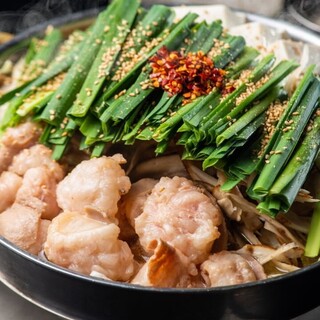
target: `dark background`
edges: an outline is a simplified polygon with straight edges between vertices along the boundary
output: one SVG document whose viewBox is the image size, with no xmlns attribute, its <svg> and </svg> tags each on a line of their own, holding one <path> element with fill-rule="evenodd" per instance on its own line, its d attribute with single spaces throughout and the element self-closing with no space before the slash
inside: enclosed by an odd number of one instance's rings
<svg viewBox="0 0 320 320">
<path fill-rule="evenodd" d="M 2 0 L 0 3 L 0 31 L 16 34 L 38 24 L 44 23 L 51 19 L 86 10 L 99 11 L 108 4 L 110 0 L 28 0 L 23 1 L 15 0 Z M 320 9 L 320 0 L 284 0 L 284 10 L 278 18 L 284 19 L 305 27 L 320 34 L 320 25 L 319 21 Z M 149 5 L 152 3 L 160 3 L 163 1 L 142 0 L 145 5 Z M 179 4 L 191 2 L 193 0 L 173 0 L 173 3 Z M 210 3 L 210 0 L 198 0 L 197 3 Z M 212 4 L 218 2 L 212 0 Z M 260 1 L 258 0 L 247 0 L 250 1 Z M 308 20 L 312 21 L 311 26 Z M 219 1 L 223 4 L 224 0 Z M 168 3 L 167 0 L 162 3 Z M 317 24 L 313 22 L 315 20 Z"/>
<path fill-rule="evenodd" d="M 11 33 L 18 33 L 23 31 L 30 27 L 57 17 L 76 12 L 86 10 L 98 9 L 105 7 L 109 0 L 33 0 L 27 1 L 5 0 L 0 1 L 0 31 L 3 31 Z"/>
<path fill-rule="evenodd" d="M 0 7 L 0 11 L 8 11 L 20 9 L 29 8 L 38 4 L 41 3 L 41 5 L 51 8 L 59 7 L 60 6 L 65 7 L 67 3 L 71 10 L 83 10 L 81 9 L 96 7 L 100 5 L 104 5 L 109 2 L 106 0 L 85 0 L 81 1 L 77 0 L 72 1 L 60 0 L 47 0 L 43 1 L 39 0 L 23 1 L 10 1 L 2 1 Z"/>
</svg>

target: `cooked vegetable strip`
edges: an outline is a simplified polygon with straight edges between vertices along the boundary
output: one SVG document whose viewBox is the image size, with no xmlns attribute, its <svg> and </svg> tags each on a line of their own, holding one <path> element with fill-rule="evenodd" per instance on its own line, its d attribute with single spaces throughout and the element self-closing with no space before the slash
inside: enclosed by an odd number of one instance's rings
<svg viewBox="0 0 320 320">
<path fill-rule="evenodd" d="M 103 142 L 97 142 L 94 147 L 91 153 L 91 157 L 93 158 L 94 157 L 99 157 L 105 152 L 106 146 L 107 146 L 105 142 L 101 141 Z"/>
<path fill-rule="evenodd" d="M 266 156 L 272 149 L 282 132 L 282 130 L 289 116 L 295 109 L 300 102 L 307 89 L 314 78 L 313 74 L 314 66 L 311 65 L 306 71 L 302 79 L 299 83 L 298 86 L 294 92 L 287 105 L 276 104 L 271 106 L 270 113 L 270 119 L 267 124 L 269 127 L 274 129 L 270 138 L 270 132 L 266 131 L 256 143 L 247 150 L 239 155 L 231 164 L 228 169 L 229 180 L 222 186 L 222 190 L 229 190 L 236 184 L 251 174 L 256 170 L 261 170 L 265 164 Z M 255 194 L 251 192 L 251 197 Z M 255 150 L 261 150 L 258 152 Z"/>
<path fill-rule="evenodd" d="M 52 156 L 55 160 L 59 160 L 64 154 L 64 153 L 68 147 L 69 142 L 71 139 L 77 126 L 75 122 L 70 119 L 65 118 L 60 127 L 56 128 L 50 126 L 47 126 L 51 128 L 42 139 L 45 140 L 45 144 L 49 144 L 53 150 L 53 154 Z"/>
<path fill-rule="evenodd" d="M 50 80 L 68 69 L 77 58 L 83 44 L 81 42 L 77 42 L 72 48 L 63 55 L 60 55 L 61 59 L 57 59 L 53 61 L 43 73 L 39 77 L 32 81 L 18 88 L 18 92 L 15 90 L 9 92 L 3 96 L 0 100 L 0 104 L 7 102 L 14 93 L 18 93 L 10 102 L 9 106 L 6 111 L 4 116 L 1 120 L 1 130 L 3 130 L 9 126 L 15 125 L 20 118 L 20 117 L 16 118 L 16 110 L 23 104 L 24 100 L 28 98 L 36 90 Z"/>
<path fill-rule="evenodd" d="M 2 95 L 0 93 L 0 106 L 1 106 L 12 99 L 18 96 L 22 90 L 28 86 L 29 86 L 30 82 L 27 82 L 25 83 Z"/>
<path fill-rule="evenodd" d="M 138 22 L 131 31 L 124 44 L 117 64 L 113 67 L 111 75 L 110 83 L 108 83 L 108 88 L 111 87 L 126 76 L 128 72 L 156 46 L 168 34 L 169 30 L 173 23 L 174 13 L 169 7 L 161 5 L 154 4 Z"/>
<path fill-rule="evenodd" d="M 125 94 L 115 98 L 115 99 L 101 116 L 100 119 L 102 122 L 106 122 L 112 118 L 113 121 L 117 122 L 125 119 L 128 115 L 131 112 L 143 101 L 153 92 L 153 88 L 145 84 L 146 80 L 149 76 L 149 70 L 145 70 L 147 71 L 142 71 L 136 81 L 131 87 L 127 89 Z"/>
<path fill-rule="evenodd" d="M 318 99 L 320 95 L 320 84 L 318 79 L 314 79 L 301 101 L 299 105 L 287 120 L 285 126 L 282 130 L 282 134 L 279 138 L 278 142 L 274 145 L 267 163 L 263 168 L 252 190 L 259 195 L 266 196 L 274 183 L 280 171 L 283 170 L 285 164 L 292 153 L 302 133 L 317 105 Z"/>
<path fill-rule="evenodd" d="M 71 132 L 71 136 L 74 130 L 77 126 L 75 122 L 70 119 L 66 118 L 65 118 L 61 124 L 59 128 L 53 128 L 50 133 L 50 135 L 48 138 L 48 142 L 52 144 L 64 144 L 65 141 L 68 134 L 70 136 L 69 132 L 70 134 Z"/>
<path fill-rule="evenodd" d="M 181 105 L 182 101 L 182 97 L 178 95 L 171 97 L 168 96 L 167 92 L 164 92 L 161 99 L 158 103 L 147 116 L 145 121 L 149 125 L 140 132 L 136 138 L 140 140 L 152 140 L 155 129 L 167 118 L 169 112 L 169 115 L 173 115 L 173 110 L 171 114 L 170 109 L 175 110 Z"/>
<path fill-rule="evenodd" d="M 42 73 L 42 72 L 52 60 L 54 56 L 57 52 L 58 47 L 62 40 L 62 35 L 60 30 L 56 29 L 51 26 L 49 26 L 46 31 L 46 36 L 42 39 L 34 40 L 37 42 L 31 41 L 31 48 L 36 45 L 35 54 L 30 53 L 26 58 L 26 63 L 22 72 L 19 82 L 24 83 L 34 79 Z M 30 50 L 33 51 L 33 49 Z"/>
<path fill-rule="evenodd" d="M 112 25 L 116 13 L 118 9 L 118 1 L 113 1 L 107 8 L 107 9 L 100 13 L 90 33 L 85 40 L 83 47 L 86 50 L 80 55 L 78 59 L 74 61 L 63 82 L 57 90 L 55 94 L 46 107 L 41 115 L 41 119 L 53 125 L 58 126 L 65 116 L 66 113 L 73 103 L 85 79 L 89 72 L 92 62 L 98 53 L 103 40 L 104 34 L 107 30 L 105 28 L 106 24 Z M 54 118 L 52 116 L 54 112 Z"/>
<path fill-rule="evenodd" d="M 37 42 L 40 41 L 36 38 L 32 38 L 30 41 L 28 48 L 28 49 L 24 58 L 24 69 L 26 69 L 28 64 L 32 61 L 36 54 L 39 49 L 39 46 L 37 46 Z"/>
<path fill-rule="evenodd" d="M 110 20 L 110 24 L 105 26 L 107 30 L 103 39 L 102 44 L 95 58 L 88 74 L 69 113 L 71 115 L 75 117 L 84 117 L 88 111 L 110 74 L 111 69 L 115 62 L 125 40 L 129 32 L 130 31 L 138 10 L 140 2 L 136 0 L 130 2 L 130 10 L 126 10 L 127 6 L 127 1 L 123 0 L 118 2 L 119 8 L 113 15 L 113 19 Z"/>
<path fill-rule="evenodd" d="M 213 149 L 210 155 L 204 160 L 203 164 L 203 168 L 205 169 L 216 164 L 219 160 L 233 153 L 236 148 L 243 146 L 254 133 L 260 128 L 263 123 L 265 117 L 264 113 L 269 106 L 278 96 L 279 90 L 276 88 L 269 93 L 267 97 L 257 104 L 252 107 L 252 108 L 229 127 L 220 135 L 217 138 L 216 147 L 212 146 Z"/>
<path fill-rule="evenodd" d="M 83 43 L 83 41 L 88 33 L 90 32 L 90 28 L 85 31 L 79 30 L 77 30 L 73 31 L 61 44 L 57 53 L 53 60 L 49 63 L 48 68 L 50 68 L 54 65 L 57 65 L 62 61 L 70 54 L 73 52 L 77 51 L 77 49 L 75 49 L 79 44 Z"/>
<path fill-rule="evenodd" d="M 296 63 L 292 61 L 282 61 L 272 70 L 270 76 L 268 74 L 259 80 L 253 88 L 249 86 L 247 90 L 242 93 L 235 101 L 235 105 L 229 113 L 219 118 L 215 117 L 211 118 L 211 124 L 213 119 L 216 123 L 212 125 L 208 131 L 210 137 L 214 139 L 219 132 L 219 127 L 222 127 L 229 123 L 238 117 L 248 105 L 252 103 L 256 99 L 262 96 L 271 88 L 276 85 L 291 72 L 297 67 Z"/>
<path fill-rule="evenodd" d="M 19 116 L 24 117 L 32 111 L 41 109 L 52 97 L 52 96 L 62 82 L 65 76 L 65 73 L 61 73 L 55 77 L 47 82 L 43 85 L 33 90 L 34 92 L 23 100 L 23 102 L 18 108 L 16 112 Z"/>
<path fill-rule="evenodd" d="M 194 34 L 192 37 L 188 42 L 192 42 L 186 47 L 186 52 L 196 52 L 200 50 L 205 54 L 212 48 L 213 41 L 218 38 L 221 34 L 222 32 L 222 28 L 221 21 L 214 21 L 208 26 L 206 22 L 203 22 L 195 26 Z"/>
<path fill-rule="evenodd" d="M 204 97 L 202 96 L 192 102 L 189 103 L 182 107 L 178 108 L 178 110 L 170 117 L 157 128 L 153 135 L 154 140 L 158 142 L 163 141 L 161 140 L 166 140 L 168 136 L 170 136 L 171 132 L 177 130 L 178 128 L 177 126 L 181 125 L 180 122 L 185 114 L 186 114 L 192 110 L 196 104 L 200 102 Z"/>
<path fill-rule="evenodd" d="M 221 143 L 237 134 L 240 130 L 244 129 L 248 124 L 256 118 L 267 109 L 272 102 L 278 97 L 279 91 L 277 87 L 269 92 L 267 96 L 262 101 L 255 104 L 235 122 L 220 134 L 217 136 L 216 141 L 218 147 Z"/>
<path fill-rule="evenodd" d="M 128 129 L 124 134 L 122 138 L 123 141 L 125 141 L 125 144 L 133 144 L 135 140 L 139 130 L 142 124 L 145 120 L 147 116 L 150 112 L 151 107 L 148 108 L 146 105 L 144 113 L 140 115 L 140 117 L 137 123 L 136 123 L 130 127 L 128 125 Z"/>
<path fill-rule="evenodd" d="M 251 69 L 255 66 L 256 66 L 258 62 L 256 58 L 259 56 L 260 52 L 254 48 L 246 46 L 238 57 L 234 60 L 232 64 L 229 64 L 226 68 L 227 73 L 227 77 L 231 79 L 237 79 L 244 70 Z"/>
<path fill-rule="evenodd" d="M 201 124 L 197 131 L 198 137 L 202 137 L 201 140 L 205 137 L 210 138 L 211 142 L 215 137 L 215 129 L 221 124 L 225 123 L 227 119 L 226 117 L 236 105 L 237 101 L 242 102 L 239 100 L 246 96 L 245 92 L 256 82 L 263 78 L 272 66 L 275 60 L 274 55 L 268 55 L 260 61 L 258 65 L 251 71 L 249 71 L 249 75 L 247 75 L 248 72 L 244 71 L 245 76 L 243 78 L 241 77 L 239 84 L 233 92 L 226 96 L 221 99 L 220 103 L 213 108 Z"/>
<path fill-rule="evenodd" d="M 32 111 L 37 111 L 45 106 L 53 96 L 54 92 L 53 87 L 52 89 L 46 88 L 47 89 L 41 88 L 39 88 L 41 89 L 37 92 L 33 94 L 25 100 L 23 104 L 18 108 L 16 112 L 20 117 L 24 117 Z"/>
<path fill-rule="evenodd" d="M 319 202 L 315 204 L 310 225 L 306 242 L 304 256 L 309 257 L 313 258 L 318 256 L 320 252 L 320 202 Z M 319 172 L 315 172 L 315 177 L 316 181 L 320 181 Z M 318 191 L 315 196 L 318 200 L 320 197 L 320 192 Z M 319 190 L 319 186 L 317 183 L 317 190 L 318 190 Z"/>
<path fill-rule="evenodd" d="M 200 123 L 205 120 L 207 116 L 214 107 L 219 104 L 219 102 L 221 98 L 221 93 L 217 90 L 215 89 L 195 105 L 193 109 L 188 113 L 183 116 L 183 125 L 179 128 L 178 132 L 182 132 L 186 131 L 193 130 L 200 125 Z"/>
<path fill-rule="evenodd" d="M 245 107 L 259 97 L 269 89 L 273 86 L 279 83 L 298 66 L 295 62 L 291 61 L 281 61 L 271 72 L 271 73 L 265 81 L 263 78 L 261 87 L 258 87 L 254 92 L 250 94 L 242 100 L 236 102 L 236 107 L 229 113 L 229 117 L 232 119 L 238 115 L 239 113 L 243 111 Z M 223 124 L 223 120 L 222 123 L 220 122 L 217 124 L 219 125 Z M 224 121 L 227 122 L 229 121 Z"/>
<path fill-rule="evenodd" d="M 245 39 L 241 36 L 233 36 L 228 34 L 224 35 L 218 39 L 215 39 L 214 43 L 214 47 L 208 52 L 208 56 L 213 60 L 215 67 L 220 68 L 225 68 L 230 62 L 234 60 L 240 55 L 243 50 L 245 46 Z"/>
<path fill-rule="evenodd" d="M 319 151 L 320 141 L 320 110 L 317 110 L 314 118 L 309 122 L 305 136 L 295 150 L 289 161 L 270 189 L 265 201 L 260 203 L 258 206 L 259 209 L 268 213 L 274 216 L 280 211 L 286 212 L 290 208 L 299 192 L 299 191 L 306 179 L 307 175 L 310 170 Z M 268 203 L 277 204 L 278 210 L 274 210 Z"/>
<path fill-rule="evenodd" d="M 100 134 L 102 130 L 101 122 L 93 115 L 90 113 L 88 113 L 88 114 L 85 118 L 79 129 L 83 136 L 89 138 L 97 138 Z"/>
<path fill-rule="evenodd" d="M 225 191 L 229 191 L 239 183 L 244 180 L 256 170 L 259 159 L 258 160 L 257 152 L 261 145 L 262 135 L 256 139 L 255 142 L 250 141 L 242 148 L 238 152 L 235 157 L 232 157 L 225 167 L 225 171 L 227 175 L 227 179 L 225 183 L 221 185 L 221 190 Z M 249 188 L 246 192 L 248 193 Z"/>
</svg>

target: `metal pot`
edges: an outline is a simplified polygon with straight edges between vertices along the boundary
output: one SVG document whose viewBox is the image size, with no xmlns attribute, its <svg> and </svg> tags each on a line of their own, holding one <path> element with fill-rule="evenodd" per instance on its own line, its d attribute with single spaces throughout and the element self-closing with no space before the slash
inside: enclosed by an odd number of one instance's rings
<svg viewBox="0 0 320 320">
<path fill-rule="evenodd" d="M 286 275 L 241 285 L 206 289 L 166 289 L 152 288 L 102 280 L 82 275 L 60 267 L 23 251 L 0 236 L 0 280 L 14 291 L 36 304 L 54 313 L 69 319 L 100 320 L 104 319 L 120 320 L 132 318 L 145 319 L 199 319 L 203 320 L 224 319 L 289 319 L 305 313 L 320 305 L 319 297 L 310 290 L 310 286 L 320 287 L 320 262 L 300 270 L 292 272 Z M 261 22 L 272 26 L 284 28 L 294 38 L 317 44 L 320 40 L 317 36 L 299 28 L 286 23 L 264 18 L 254 15 L 248 15 L 248 20 Z M 0 59 L 20 50 L 27 44 L 31 36 L 41 33 L 45 29 L 45 25 L 40 25 L 25 32 L 6 44 L 0 47 Z M 69 32 L 70 28 L 85 26 L 91 21 L 97 11 L 88 11 L 57 19 L 47 23 L 62 27 L 63 32 Z"/>
</svg>

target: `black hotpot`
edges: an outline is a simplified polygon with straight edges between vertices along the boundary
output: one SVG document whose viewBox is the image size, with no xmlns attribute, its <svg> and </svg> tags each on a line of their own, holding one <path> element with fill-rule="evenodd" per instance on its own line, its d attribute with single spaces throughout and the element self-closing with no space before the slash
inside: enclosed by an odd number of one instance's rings
<svg viewBox="0 0 320 320">
<path fill-rule="evenodd" d="M 153 319 L 201 320 L 230 319 L 278 319 L 285 320 L 301 315 L 319 306 L 320 302 L 319 295 L 310 289 L 320 287 L 320 262 L 282 276 L 236 286 L 201 289 L 166 289 L 152 288 L 104 280 L 86 276 L 60 267 L 28 253 L 18 248 L 0 236 L 0 281 L 25 298 L 43 308 L 68 319 L 97 320 Z M 0 47 L 0 60 L 4 59 L 9 55 L 19 51 L 26 46 L 31 36 L 40 35 L 49 23 L 62 29 L 65 34 L 76 27 L 88 26 L 96 14 L 96 10 L 91 10 L 62 17 L 34 27 L 18 35 L 14 39 Z M 260 21 L 269 25 L 284 27 L 293 37 L 319 43 L 317 36 L 295 26 L 250 14 L 247 18 L 251 21 Z"/>
</svg>

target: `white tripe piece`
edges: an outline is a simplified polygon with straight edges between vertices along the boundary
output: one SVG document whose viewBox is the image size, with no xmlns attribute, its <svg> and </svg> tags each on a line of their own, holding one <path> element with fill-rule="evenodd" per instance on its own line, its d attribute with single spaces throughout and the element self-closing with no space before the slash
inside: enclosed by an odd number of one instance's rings
<svg viewBox="0 0 320 320">
<path fill-rule="evenodd" d="M 271 17 L 276 15 L 279 14 L 283 7 L 285 0 L 277 0 L 259 1 L 237 0 L 224 0 L 224 3 L 229 6 L 239 10 L 243 10 L 244 11 Z M 214 2 L 218 2 L 220 0 L 213 0 Z"/>
<path fill-rule="evenodd" d="M 259 14 L 265 16 L 271 17 L 279 14 L 283 8 L 285 0 L 277 0 L 259 1 L 237 0 L 223 0 L 225 1 L 217 0 L 210 0 L 210 5 L 220 5 L 223 1 L 223 5 L 227 6 L 234 9 L 252 13 Z M 193 5 L 202 5 L 207 1 L 199 0 L 192 0 Z M 162 0 L 161 3 L 171 5 L 172 1 L 170 0 Z M 188 1 L 180 0 L 173 1 L 178 5 L 179 3 L 184 4 Z M 144 2 L 153 2 L 147 0 Z"/>
<path fill-rule="evenodd" d="M 304 44 L 304 45 L 300 61 L 301 66 L 303 69 L 307 67 L 307 66 L 311 64 L 316 64 L 315 73 L 320 74 L 320 47 L 316 45 L 310 44 Z"/>
<path fill-rule="evenodd" d="M 284 30 L 279 30 L 275 28 L 270 27 L 258 22 L 250 22 L 230 28 L 229 33 L 233 35 L 243 36 L 246 40 L 246 44 L 259 50 L 263 54 L 267 52 L 269 46 L 276 41 L 281 39 L 286 38 L 286 34 Z"/>
<path fill-rule="evenodd" d="M 293 92 L 307 67 L 312 64 L 316 65 L 315 69 L 315 73 L 320 74 L 320 47 L 315 45 L 303 43 L 303 42 L 286 39 L 282 39 L 276 41 L 270 46 L 269 53 L 274 53 L 276 57 L 277 63 L 283 60 L 287 60 L 291 59 L 296 61 L 299 65 L 299 67 L 286 77 L 283 81 L 284 87 L 289 93 Z"/>
<path fill-rule="evenodd" d="M 302 58 L 302 53 L 305 45 L 301 42 L 295 41 L 288 39 L 281 39 L 276 41 L 270 46 L 269 53 L 273 53 L 276 58 L 276 64 L 283 60 L 294 60 L 300 64 L 301 56 Z M 286 90 L 290 93 L 292 93 L 296 87 L 301 77 L 301 73 L 303 68 L 300 66 L 289 74 L 282 82 Z"/>
<path fill-rule="evenodd" d="M 282 39 L 275 41 L 271 46 L 268 52 L 275 54 L 278 63 L 282 60 L 291 59 L 296 60 L 299 64 L 303 50 L 304 44 L 301 42 L 295 41 L 288 39 Z"/>
<path fill-rule="evenodd" d="M 238 13 L 233 11 L 228 7 L 224 5 L 199 5 L 191 6 L 182 5 L 180 6 L 173 6 L 172 8 L 176 14 L 176 18 L 179 19 L 183 18 L 186 14 L 190 12 L 198 14 L 199 16 L 198 20 L 205 20 L 209 23 L 220 19 L 224 28 L 230 28 L 242 24 L 246 22 L 246 16 L 242 13 Z"/>
</svg>

